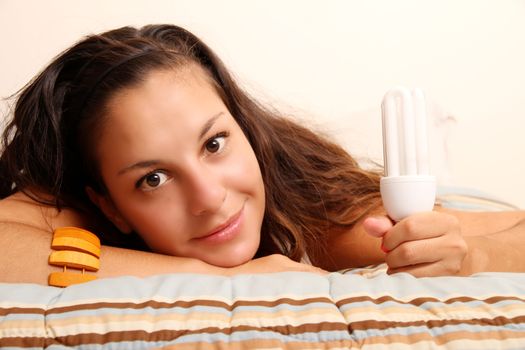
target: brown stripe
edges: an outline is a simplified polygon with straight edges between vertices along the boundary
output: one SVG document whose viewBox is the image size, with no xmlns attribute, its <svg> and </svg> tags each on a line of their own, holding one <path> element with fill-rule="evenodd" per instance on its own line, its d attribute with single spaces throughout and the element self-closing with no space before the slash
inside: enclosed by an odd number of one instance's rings
<svg viewBox="0 0 525 350">
<path fill-rule="evenodd" d="M 45 310 L 40 308 L 33 308 L 27 307 L 29 308 L 18 307 L 15 307 L 11 308 L 0 308 L 0 316 L 5 316 L 11 314 L 32 314 L 43 315 L 45 314 Z"/>
<path fill-rule="evenodd" d="M 375 304 L 381 304 L 387 302 L 394 302 L 400 304 L 408 304 L 417 306 L 421 306 L 422 304 L 431 302 L 432 303 L 451 304 L 459 302 L 464 303 L 476 301 L 482 302 L 488 304 L 494 304 L 503 301 L 516 301 L 521 303 L 525 303 L 525 299 L 512 296 L 495 296 L 484 299 L 479 299 L 465 296 L 452 298 L 445 300 L 429 297 L 416 298 L 408 301 L 396 299 L 390 296 L 384 296 L 376 298 L 368 296 L 360 296 L 356 297 L 350 297 L 339 300 L 335 303 L 339 308 L 348 304 L 359 302 L 371 302 Z"/>
<path fill-rule="evenodd" d="M 74 311 L 98 309 L 102 308 L 123 309 L 136 309 L 151 308 L 155 309 L 172 308 L 189 308 L 197 306 L 204 306 L 221 308 L 226 310 L 231 311 L 238 307 L 245 306 L 274 307 L 282 305 L 304 306 L 313 303 L 324 303 L 333 305 L 333 301 L 324 297 L 310 298 L 300 300 L 288 298 L 283 298 L 272 301 L 258 300 L 242 300 L 236 301 L 232 304 L 216 300 L 202 299 L 187 301 L 160 302 L 160 301 L 149 300 L 141 303 L 125 302 L 99 302 L 95 303 L 77 304 L 68 306 L 51 308 L 45 313 L 50 314 L 54 314 Z"/>
<path fill-rule="evenodd" d="M 502 315 L 491 319 L 487 318 L 471 319 L 456 319 L 434 320 L 407 322 L 387 321 L 365 320 L 367 321 L 350 322 L 348 326 L 350 332 L 358 330 L 366 330 L 373 329 L 382 330 L 397 327 L 401 328 L 406 327 L 415 327 L 438 328 L 446 326 L 451 326 L 464 324 L 468 325 L 491 326 L 505 326 L 511 324 L 516 324 L 525 323 L 525 316 L 520 316 L 512 318 L 503 317 Z"/>
<path fill-rule="evenodd" d="M 478 332 L 468 332 L 464 331 L 452 332 L 436 336 L 427 332 L 408 335 L 392 334 L 384 336 L 372 336 L 353 341 L 344 339 L 337 341 L 327 341 L 309 342 L 294 340 L 285 342 L 280 339 L 249 339 L 237 342 L 224 342 L 220 341 L 212 342 L 208 341 L 181 343 L 163 346 L 162 349 L 191 350 L 197 348 L 201 350 L 213 350 L 225 348 L 232 350 L 240 350 L 248 348 L 271 348 L 292 350 L 297 349 L 319 349 L 321 344 L 323 349 L 340 348 L 348 349 L 353 348 L 360 348 L 364 345 L 399 344 L 411 345 L 421 342 L 438 345 L 445 345 L 453 341 L 471 340 L 477 342 L 483 342 L 492 340 L 496 342 L 507 341 L 512 344 L 522 343 L 525 339 L 525 331 L 520 331 L 500 330 L 502 331 Z M 0 338 L 0 346 L 5 347 L 9 346 L 24 347 L 43 347 L 60 343 L 66 346 L 74 346 L 81 338 L 77 337 L 60 337 L 61 342 L 42 338 Z M 148 336 L 141 340 L 154 341 L 171 341 L 177 339 L 163 336 L 155 338 L 156 334 L 143 333 Z M 103 344 L 103 342 L 94 342 L 94 334 L 84 334 L 82 344 Z M 122 339 L 122 337 L 112 337 L 104 341 L 138 341 L 142 339 L 134 338 Z M 183 332 L 179 332 L 179 336 L 184 335 Z"/>
<path fill-rule="evenodd" d="M 497 341 L 515 339 L 525 339 L 525 331 L 499 330 L 483 332 L 471 332 L 465 331 L 451 332 L 441 335 L 433 335 L 428 332 L 408 335 L 392 334 L 384 336 L 370 336 L 360 340 L 358 344 L 346 340 L 323 342 L 306 342 L 296 341 L 284 342 L 279 339 L 251 339 L 240 342 L 198 342 L 184 343 L 163 347 L 165 349 L 217 349 L 225 346 L 229 349 L 242 349 L 249 345 L 256 347 L 271 347 L 291 349 L 317 349 L 321 343 L 324 348 L 340 347 L 349 348 L 353 345 L 359 347 L 365 343 L 368 345 L 401 343 L 402 344 L 413 344 L 424 341 L 439 345 L 443 345 L 455 340 L 472 340 L 476 341 L 491 340 Z M 65 346 L 72 346 L 84 344 L 102 344 L 110 342 L 137 341 L 173 341 L 185 335 L 219 333 L 230 335 L 234 332 L 257 330 L 262 331 L 273 331 L 285 336 L 310 332 L 346 330 L 346 325 L 342 324 L 321 323 L 305 325 L 298 327 L 290 327 L 286 326 L 262 328 L 243 326 L 222 329 L 211 327 L 191 331 L 183 330 L 176 331 L 170 330 L 164 330 L 150 333 L 143 331 L 111 332 L 106 334 L 82 334 L 59 337 L 53 339 L 38 337 L 26 337 L 0 338 L 0 346 L 5 347 L 9 346 L 26 347 L 44 347 L 54 344 L 61 344 Z M 289 332 L 293 328 L 303 330 Z"/>
<path fill-rule="evenodd" d="M 286 325 L 282 326 L 262 327 L 249 326 L 245 325 L 227 328 L 209 327 L 193 330 L 161 330 L 153 332 L 148 332 L 141 330 L 114 332 L 110 332 L 102 334 L 94 333 L 88 333 L 71 335 L 46 339 L 39 337 L 13 338 L 3 338 L 1 343 L 5 346 L 19 346 L 24 347 L 37 346 L 41 346 L 44 341 L 61 344 L 65 346 L 75 346 L 85 344 L 104 344 L 110 342 L 137 341 L 171 341 L 179 338 L 185 336 L 197 334 L 201 335 L 206 334 L 221 334 L 230 335 L 235 332 L 257 331 L 266 332 L 273 332 L 277 333 L 281 336 L 291 336 L 308 332 L 335 331 L 347 332 L 347 325 L 343 323 L 334 323 L 322 322 L 313 324 L 305 324 L 298 326 L 290 326 Z"/>
<path fill-rule="evenodd" d="M 333 300 L 323 297 L 298 300 L 287 298 L 283 298 L 272 301 L 258 300 L 242 300 L 236 301 L 232 304 L 215 300 L 202 299 L 186 301 L 162 302 L 151 300 L 142 303 L 122 302 L 102 302 L 81 304 L 77 304 L 68 306 L 51 308 L 47 312 L 43 309 L 39 308 L 25 308 L 21 307 L 9 308 L 0 308 L 0 315 L 28 313 L 42 315 L 45 313 L 53 314 L 81 310 L 89 310 L 102 308 L 125 309 L 141 309 L 146 307 L 156 309 L 181 307 L 179 308 L 188 308 L 196 306 L 205 306 L 222 308 L 229 311 L 241 306 L 256 306 L 273 307 L 284 304 L 286 305 L 303 306 L 312 303 L 324 303 L 333 304 Z M 365 296 L 356 297 L 341 299 L 334 304 L 339 308 L 349 304 L 360 302 L 371 302 L 375 304 L 381 304 L 389 301 L 404 304 L 419 306 L 427 302 L 431 302 L 449 304 L 460 302 L 464 303 L 472 301 L 480 301 L 488 304 L 492 304 L 503 301 L 514 301 L 525 302 L 525 299 L 507 296 L 508 297 L 497 296 L 485 299 L 479 299 L 463 297 L 452 298 L 444 301 L 434 298 L 418 298 L 408 301 L 403 301 L 387 296 L 376 298 Z"/>
<path fill-rule="evenodd" d="M 22 348 L 39 347 L 43 349 L 52 344 L 48 343 L 49 339 L 42 337 L 0 337 L 0 348 L 9 347 L 18 347 Z M 57 343 L 55 340 L 53 343 Z"/>
</svg>

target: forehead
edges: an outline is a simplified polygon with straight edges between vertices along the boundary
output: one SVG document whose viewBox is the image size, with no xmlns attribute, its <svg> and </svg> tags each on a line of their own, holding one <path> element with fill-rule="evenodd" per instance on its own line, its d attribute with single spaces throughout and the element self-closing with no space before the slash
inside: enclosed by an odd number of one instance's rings
<svg viewBox="0 0 525 350">
<path fill-rule="evenodd" d="M 199 140 L 196 136 L 211 117 L 220 113 L 229 116 L 225 119 L 231 119 L 225 105 L 207 75 L 201 69 L 189 68 L 151 71 L 138 85 L 120 90 L 111 98 L 106 107 L 104 122 L 95 140 L 95 151 L 99 161 L 106 158 L 111 153 L 115 153 L 112 161 L 122 161 L 133 158 L 147 157 L 151 155 L 156 156 L 168 149 L 183 148 L 185 144 L 193 143 Z"/>
<path fill-rule="evenodd" d="M 187 65 L 182 67 L 167 69 L 154 70 L 145 75 L 144 79 L 132 86 L 121 89 L 112 96 L 107 103 L 104 112 L 105 119 L 103 129 L 112 124 L 123 122 L 128 123 L 131 119 L 137 121 L 144 119 L 152 121 L 163 116 L 178 114 L 188 114 L 203 113 L 206 108 L 212 108 L 222 101 L 212 80 L 204 70 L 196 65 Z"/>
<path fill-rule="evenodd" d="M 188 64 L 176 67 L 167 67 L 158 69 L 154 69 L 147 72 L 141 80 L 134 84 L 120 89 L 113 93 L 106 104 L 105 112 L 112 112 L 121 107 L 123 103 L 127 102 L 131 99 L 151 98 L 153 95 L 174 94 L 179 90 L 187 88 L 199 88 L 216 92 L 215 85 L 209 74 L 196 64 Z"/>
</svg>

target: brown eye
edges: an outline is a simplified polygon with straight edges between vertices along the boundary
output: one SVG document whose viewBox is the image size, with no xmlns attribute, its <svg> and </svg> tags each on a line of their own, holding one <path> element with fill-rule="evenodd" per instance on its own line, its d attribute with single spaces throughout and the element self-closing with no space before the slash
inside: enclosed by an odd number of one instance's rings
<svg viewBox="0 0 525 350">
<path fill-rule="evenodd" d="M 161 181 L 161 177 L 157 173 L 153 173 L 155 174 L 148 175 L 145 180 L 145 181 L 148 186 L 155 187 L 159 185 Z"/>
<path fill-rule="evenodd" d="M 208 140 L 205 145 L 206 151 L 207 151 L 211 153 L 216 153 L 218 152 L 224 147 L 226 135 L 222 134 L 219 134 L 214 137 Z"/>
<path fill-rule="evenodd" d="M 136 188 L 139 188 L 144 191 L 150 191 L 162 186 L 165 182 L 169 180 L 168 175 L 163 172 L 164 171 L 159 171 L 152 172 L 146 175 L 139 180 L 136 184 Z"/>
</svg>

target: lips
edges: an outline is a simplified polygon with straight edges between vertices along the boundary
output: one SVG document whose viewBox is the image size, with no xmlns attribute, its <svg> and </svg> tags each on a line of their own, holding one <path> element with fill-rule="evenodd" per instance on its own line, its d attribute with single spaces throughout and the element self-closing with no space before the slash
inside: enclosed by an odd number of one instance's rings
<svg viewBox="0 0 525 350">
<path fill-rule="evenodd" d="M 195 238 L 194 239 L 202 242 L 217 243 L 221 243 L 231 239 L 235 237 L 239 233 L 243 217 L 243 208 L 240 211 L 223 224 L 222 224 L 206 235 L 201 237 Z"/>
</svg>

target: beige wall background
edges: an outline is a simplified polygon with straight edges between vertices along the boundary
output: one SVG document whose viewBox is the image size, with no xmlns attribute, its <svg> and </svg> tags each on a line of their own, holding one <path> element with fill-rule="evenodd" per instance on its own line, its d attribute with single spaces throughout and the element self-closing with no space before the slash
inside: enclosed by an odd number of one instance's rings
<svg viewBox="0 0 525 350">
<path fill-rule="evenodd" d="M 433 168 L 441 184 L 475 188 L 525 208 L 525 187 L 522 182 L 525 172 L 525 140 L 523 133 L 525 120 L 525 0 L 443 0 L 439 1 L 383 0 L 356 1 L 344 0 L 273 0 L 255 1 L 233 0 L 115 0 L 111 1 L 35 0 L 0 0 L 0 97 L 7 97 L 22 87 L 54 56 L 84 35 L 120 26 L 167 22 L 183 26 L 200 36 L 221 56 L 244 86 L 258 97 L 302 118 L 319 129 L 329 133 L 359 158 L 382 161 L 380 103 L 385 92 L 394 85 L 424 88 L 430 102 Z M 4 100 L 0 106 L 3 117 L 9 112 L 9 104 Z"/>
</svg>

